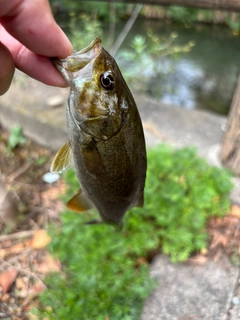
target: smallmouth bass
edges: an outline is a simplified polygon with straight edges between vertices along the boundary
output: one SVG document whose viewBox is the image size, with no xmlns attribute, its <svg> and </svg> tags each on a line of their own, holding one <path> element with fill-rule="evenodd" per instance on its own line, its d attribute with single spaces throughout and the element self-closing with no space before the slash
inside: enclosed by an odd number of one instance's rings
<svg viewBox="0 0 240 320">
<path fill-rule="evenodd" d="M 132 95 L 114 59 L 101 45 L 101 40 L 98 36 L 90 45 L 78 52 L 74 53 L 65 59 L 53 59 L 54 64 L 70 86 L 70 92 L 67 109 L 67 121 L 68 141 L 57 153 L 51 166 L 51 173 L 60 173 L 73 165 L 81 187 L 77 194 L 66 204 L 69 209 L 79 212 L 95 207 L 98 211 L 102 220 L 94 222 L 115 223 L 120 224 L 127 210 L 134 206 L 143 206 L 143 197 L 147 166 L 145 140 L 140 116 Z"/>
</svg>

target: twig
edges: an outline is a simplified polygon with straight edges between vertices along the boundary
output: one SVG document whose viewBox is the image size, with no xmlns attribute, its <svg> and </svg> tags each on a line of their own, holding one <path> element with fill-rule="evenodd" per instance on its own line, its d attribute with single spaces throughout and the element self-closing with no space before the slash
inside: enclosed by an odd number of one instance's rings
<svg viewBox="0 0 240 320">
<path fill-rule="evenodd" d="M 111 2 L 110 5 L 110 20 L 109 24 L 108 39 L 108 46 L 111 48 L 113 44 L 115 36 L 116 16 L 116 4 L 115 2 Z"/>
<path fill-rule="evenodd" d="M 30 167 L 30 163 L 27 163 L 15 171 L 10 175 L 10 182 L 14 181 L 15 179 L 23 173 Z"/>
<path fill-rule="evenodd" d="M 21 305 L 22 308 L 24 308 L 34 299 L 45 289 L 46 289 L 46 287 L 42 282 L 40 283 L 44 285 L 44 289 L 43 287 L 42 290 L 38 290 L 38 291 L 30 293 L 24 300 L 22 304 Z"/>
<path fill-rule="evenodd" d="M 28 231 L 23 231 L 11 234 L 3 235 L 0 236 L 0 242 L 4 242 L 3 241 L 16 239 L 27 238 L 33 236 L 36 231 L 37 230 L 26 230 Z"/>
<path fill-rule="evenodd" d="M 11 258 L 7 261 L 1 258 L 0 259 L 3 263 L 0 265 L 0 269 L 3 270 L 11 263 L 12 265 L 15 261 L 16 262 L 20 259 L 25 255 L 30 253 L 32 250 L 32 248 L 28 248 L 19 254 Z"/>
<path fill-rule="evenodd" d="M 144 5 L 137 4 L 131 16 L 124 27 L 118 38 L 110 50 L 110 54 L 113 56 L 116 54 L 119 48 L 129 32 L 134 23 L 138 16 L 143 6 Z"/>
<path fill-rule="evenodd" d="M 20 267 L 15 266 L 13 261 L 18 260 L 14 258 L 18 258 L 19 260 L 19 256 L 18 256 L 16 257 L 15 257 L 11 259 L 12 263 L 8 262 L 11 260 L 7 261 L 4 261 L 6 260 L 0 258 L 1 261 L 3 261 L 3 265 L 15 268 L 16 269 L 20 272 L 25 274 L 29 276 L 30 277 L 36 278 L 39 282 L 40 281 L 44 288 L 48 288 L 47 287 L 44 283 L 40 277 L 40 274 L 39 276 L 35 273 L 29 270 L 24 269 Z"/>
</svg>

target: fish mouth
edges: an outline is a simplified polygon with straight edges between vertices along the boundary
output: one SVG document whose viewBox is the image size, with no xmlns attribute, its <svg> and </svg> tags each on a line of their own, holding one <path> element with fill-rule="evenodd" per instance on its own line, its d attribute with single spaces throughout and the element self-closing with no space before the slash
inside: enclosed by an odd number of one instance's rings
<svg viewBox="0 0 240 320">
<path fill-rule="evenodd" d="M 100 37 L 96 37 L 87 47 L 77 52 L 73 53 L 70 57 L 73 57 L 78 55 L 87 53 L 93 49 L 93 52 L 94 50 L 95 54 L 99 54 L 102 47 L 101 43 L 101 39 Z"/>
<path fill-rule="evenodd" d="M 100 37 L 96 37 L 91 43 L 90 45 L 79 51 L 72 54 L 65 59 L 52 58 L 53 63 L 69 84 L 69 79 L 68 72 L 73 72 L 73 73 L 78 71 L 85 67 L 87 64 L 98 56 L 102 49 L 101 41 Z"/>
</svg>

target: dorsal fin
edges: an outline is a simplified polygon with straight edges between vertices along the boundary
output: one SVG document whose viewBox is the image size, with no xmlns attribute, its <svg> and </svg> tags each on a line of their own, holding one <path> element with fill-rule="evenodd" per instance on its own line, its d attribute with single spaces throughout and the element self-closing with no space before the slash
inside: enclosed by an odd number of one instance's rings
<svg viewBox="0 0 240 320">
<path fill-rule="evenodd" d="M 58 151 L 51 165 L 50 170 L 51 173 L 61 173 L 66 170 L 70 168 L 73 164 L 72 157 L 72 149 L 70 144 L 69 141 L 68 142 L 64 144 L 62 148 Z"/>
</svg>

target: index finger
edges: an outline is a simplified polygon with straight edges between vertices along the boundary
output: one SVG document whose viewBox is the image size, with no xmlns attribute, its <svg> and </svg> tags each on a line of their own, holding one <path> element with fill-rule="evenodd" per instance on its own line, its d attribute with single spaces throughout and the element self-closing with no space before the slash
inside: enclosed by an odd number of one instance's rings
<svg viewBox="0 0 240 320">
<path fill-rule="evenodd" d="M 47 0 L 21 0 L 23 1 L 16 0 L 6 1 L 0 0 L 0 21 L 7 31 L 22 44 L 32 51 L 40 55 L 51 57 L 65 58 L 72 53 L 72 47 L 70 42 L 59 26 L 56 23 L 53 17 L 50 6 Z"/>
<path fill-rule="evenodd" d="M 3 44 L 8 48 L 11 53 L 14 62 L 16 67 L 30 76 L 48 85 L 64 87 L 68 85 L 67 84 L 64 79 L 57 70 L 49 58 L 45 56 L 36 54 L 24 46 L 17 40 L 7 33 L 5 29 L 0 26 L 0 38 Z M 4 56 L 1 56 L 0 63 L 0 77 L 4 70 L 7 72 L 6 63 Z"/>
</svg>

